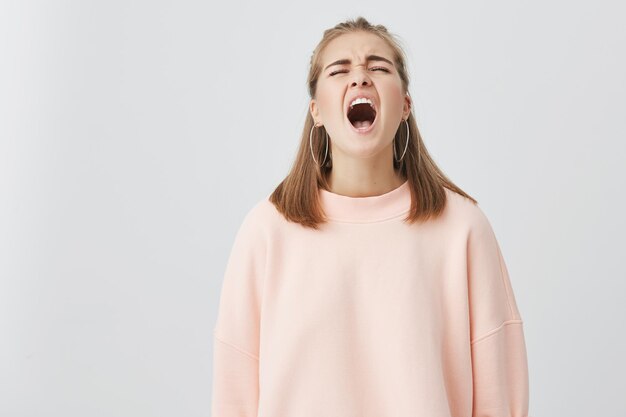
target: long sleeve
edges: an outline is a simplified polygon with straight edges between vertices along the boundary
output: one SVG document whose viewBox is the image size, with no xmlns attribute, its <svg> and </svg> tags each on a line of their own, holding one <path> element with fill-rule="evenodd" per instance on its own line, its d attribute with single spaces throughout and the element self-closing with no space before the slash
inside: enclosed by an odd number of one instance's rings
<svg viewBox="0 0 626 417">
<path fill-rule="evenodd" d="M 221 290 L 218 315 L 213 334 L 213 379 L 211 413 L 212 417 L 252 417 L 257 415 L 259 392 L 259 348 L 260 322 L 265 254 L 264 238 L 259 220 L 252 209 L 244 219 L 236 235 L 226 267 Z"/>
<path fill-rule="evenodd" d="M 482 211 L 478 209 L 468 240 L 468 273 L 472 367 L 473 381 L 473 400 L 472 417 L 528 417 L 529 387 L 526 349 L 522 319 L 517 306 L 506 265 L 491 225 Z"/>
</svg>

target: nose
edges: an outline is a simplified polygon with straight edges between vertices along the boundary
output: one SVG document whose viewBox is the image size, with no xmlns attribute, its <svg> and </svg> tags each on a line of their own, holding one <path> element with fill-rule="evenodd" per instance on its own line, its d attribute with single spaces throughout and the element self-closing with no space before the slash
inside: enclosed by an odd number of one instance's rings
<svg viewBox="0 0 626 417">
<path fill-rule="evenodd" d="M 367 86 L 371 84 L 371 81 L 368 74 L 366 69 L 364 70 L 356 70 L 353 72 L 354 76 L 353 77 L 353 81 L 351 82 L 351 86 L 353 87 L 357 85 L 363 86 Z"/>
</svg>

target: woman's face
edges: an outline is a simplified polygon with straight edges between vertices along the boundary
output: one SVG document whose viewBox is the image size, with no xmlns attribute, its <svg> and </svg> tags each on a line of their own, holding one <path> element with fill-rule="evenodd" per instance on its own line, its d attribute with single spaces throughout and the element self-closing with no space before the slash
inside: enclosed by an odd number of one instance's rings
<svg viewBox="0 0 626 417">
<path fill-rule="evenodd" d="M 322 52 L 321 57 L 322 68 L 317 85 L 316 97 L 310 101 L 310 112 L 317 125 L 323 125 L 331 138 L 333 157 L 339 152 L 345 156 L 368 158 L 378 154 L 385 149 L 389 150 L 395 134 L 403 119 L 408 119 L 411 102 L 409 96 L 403 91 L 402 82 L 393 62 L 393 52 L 384 40 L 373 34 L 361 32 L 342 35 L 330 42 Z M 354 99 L 363 96 L 371 99 L 376 114 L 372 125 L 369 121 L 375 115 L 368 104 L 355 105 L 350 111 L 350 105 Z"/>
</svg>

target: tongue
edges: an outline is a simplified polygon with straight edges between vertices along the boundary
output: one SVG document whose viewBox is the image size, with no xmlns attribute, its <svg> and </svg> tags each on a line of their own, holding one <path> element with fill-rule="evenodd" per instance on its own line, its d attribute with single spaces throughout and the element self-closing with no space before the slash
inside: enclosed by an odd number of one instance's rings
<svg viewBox="0 0 626 417">
<path fill-rule="evenodd" d="M 366 128 L 370 126 L 371 126 L 372 122 L 368 120 L 364 121 L 357 121 L 352 124 L 358 129 Z"/>
</svg>

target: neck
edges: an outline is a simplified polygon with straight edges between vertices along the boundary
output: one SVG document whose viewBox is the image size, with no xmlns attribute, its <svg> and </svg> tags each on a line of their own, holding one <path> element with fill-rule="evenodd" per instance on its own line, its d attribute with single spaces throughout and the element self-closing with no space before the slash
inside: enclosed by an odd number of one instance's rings
<svg viewBox="0 0 626 417">
<path fill-rule="evenodd" d="M 369 196 L 355 197 L 332 192 L 324 189 L 319 189 L 319 194 L 325 215 L 330 219 L 346 222 L 366 223 L 382 221 L 401 215 L 409 210 L 411 206 L 411 193 L 408 181 L 405 181 L 395 188 L 383 193 Z"/>
<path fill-rule="evenodd" d="M 339 152 L 333 152 L 333 167 L 328 176 L 327 181 L 330 192 L 341 195 L 351 197 L 360 197 L 377 196 L 388 192 L 397 188 L 406 181 L 393 167 L 393 163 L 389 160 L 393 158 L 393 154 L 388 155 L 385 151 L 385 157 L 381 158 L 380 156 L 368 159 L 347 157 Z M 392 151 L 392 147 L 388 148 Z"/>
</svg>

